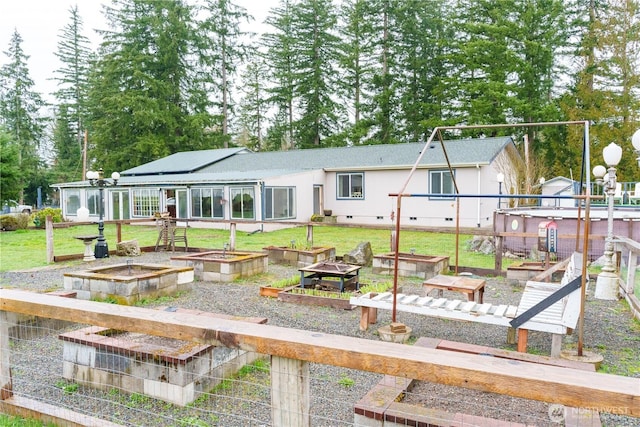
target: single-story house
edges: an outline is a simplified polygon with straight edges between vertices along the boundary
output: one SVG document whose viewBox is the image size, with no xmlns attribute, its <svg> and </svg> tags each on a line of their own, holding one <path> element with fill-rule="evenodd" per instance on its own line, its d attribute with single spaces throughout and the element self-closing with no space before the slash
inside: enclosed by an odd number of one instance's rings
<svg viewBox="0 0 640 427">
<path fill-rule="evenodd" d="M 413 143 L 326 148 L 270 152 L 252 152 L 245 148 L 217 149 L 177 153 L 121 172 L 117 185 L 104 187 L 105 219 L 151 218 L 158 212 L 169 212 L 178 219 L 234 220 L 245 229 L 256 229 L 255 221 L 260 222 L 262 227 L 289 222 L 308 222 L 314 214 L 321 215 L 329 209 L 339 223 L 390 225 L 395 223 L 396 198 L 389 195 L 399 193 L 407 182 L 405 193 L 414 195 L 402 199 L 401 221 L 404 226 L 454 226 L 456 213 L 453 182 L 440 141 L 428 143 Z M 522 161 L 511 137 L 448 140 L 444 142 L 459 194 L 498 194 L 497 173 L 505 174 L 505 184 L 515 181 L 515 163 Z M 99 190 L 86 181 L 54 184 L 60 192 L 60 204 L 65 218 L 75 220 L 79 208 L 86 206 L 92 219 L 99 216 Z M 461 198 L 460 225 L 464 227 L 480 227 L 491 225 L 493 213 L 498 204 L 498 198 Z M 426 150 L 409 181 L 408 177 L 422 150 Z M 104 171 L 107 179 L 113 171 Z"/>
</svg>

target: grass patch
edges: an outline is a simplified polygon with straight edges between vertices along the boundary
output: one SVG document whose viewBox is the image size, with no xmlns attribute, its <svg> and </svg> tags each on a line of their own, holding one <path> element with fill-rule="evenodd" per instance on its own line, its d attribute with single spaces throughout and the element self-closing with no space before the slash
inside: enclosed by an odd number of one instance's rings
<svg viewBox="0 0 640 427">
<path fill-rule="evenodd" d="M 19 417 L 10 416 L 2 414 L 0 414 L 0 426 L 5 427 L 56 427 L 56 424 L 52 423 L 44 423 L 40 421 L 31 419 L 26 419 Z"/>
<path fill-rule="evenodd" d="M 3 254 L 0 271 L 8 271 L 41 267 L 47 265 L 46 237 L 44 229 L 30 229 L 17 232 L 0 232 L 0 254 Z M 390 230 L 323 226 L 314 228 L 314 239 L 313 246 L 327 246 L 336 248 L 336 254 L 340 255 L 350 252 L 359 242 L 370 241 L 373 253 L 389 253 Z M 402 231 L 399 240 L 401 252 L 409 252 L 413 247 L 418 254 L 430 255 L 449 256 L 451 265 L 455 264 L 455 234 L 415 231 Z M 270 232 L 248 233 L 236 232 L 236 246 L 237 250 L 259 251 L 268 246 L 290 246 L 292 240 L 299 242 L 306 242 L 306 227 L 295 227 Z M 54 252 L 56 256 L 82 254 L 84 250 L 84 244 L 73 237 L 78 235 L 96 234 L 97 230 L 95 225 L 74 225 L 67 227 L 54 229 Z M 230 241 L 230 230 L 223 230 L 199 228 L 189 228 L 188 235 L 190 246 L 209 249 L 219 249 Z M 122 227 L 122 240 L 136 239 L 140 247 L 154 246 L 159 232 L 155 225 L 124 225 Z M 469 235 L 460 235 L 459 265 L 482 268 L 494 268 L 494 256 L 465 251 L 465 242 L 473 237 Z M 111 246 L 115 246 L 116 238 L 116 226 L 112 224 L 105 224 L 105 238 Z M 503 259 L 505 269 L 514 260 Z M 67 262 L 70 264 L 82 264 L 82 260 Z"/>
</svg>

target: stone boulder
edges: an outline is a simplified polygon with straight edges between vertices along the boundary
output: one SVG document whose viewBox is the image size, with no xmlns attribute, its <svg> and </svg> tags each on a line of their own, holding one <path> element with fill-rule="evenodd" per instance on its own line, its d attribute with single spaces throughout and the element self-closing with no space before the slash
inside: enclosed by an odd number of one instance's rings
<svg viewBox="0 0 640 427">
<path fill-rule="evenodd" d="M 360 242 L 354 250 L 343 256 L 343 262 L 350 264 L 358 265 L 363 266 L 371 266 L 373 259 L 373 255 L 370 242 Z"/>
<path fill-rule="evenodd" d="M 140 256 L 141 252 L 138 243 L 137 239 L 132 240 L 124 241 L 117 243 L 116 250 L 116 254 L 119 256 Z"/>
</svg>

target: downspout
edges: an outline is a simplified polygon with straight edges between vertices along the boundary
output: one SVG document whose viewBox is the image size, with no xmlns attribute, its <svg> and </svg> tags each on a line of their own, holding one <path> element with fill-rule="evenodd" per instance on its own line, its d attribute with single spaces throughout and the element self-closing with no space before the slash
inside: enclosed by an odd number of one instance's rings
<svg viewBox="0 0 640 427">
<path fill-rule="evenodd" d="M 481 193 L 481 171 L 480 166 L 477 162 L 476 164 L 477 172 L 477 194 L 480 195 Z M 481 198 L 477 198 L 477 227 L 480 228 L 481 226 Z"/>
<path fill-rule="evenodd" d="M 264 221 L 266 209 L 265 202 L 265 185 L 263 180 L 259 181 L 260 192 L 261 202 L 260 204 L 261 208 L 260 228 L 260 232 L 264 232 Z"/>
</svg>

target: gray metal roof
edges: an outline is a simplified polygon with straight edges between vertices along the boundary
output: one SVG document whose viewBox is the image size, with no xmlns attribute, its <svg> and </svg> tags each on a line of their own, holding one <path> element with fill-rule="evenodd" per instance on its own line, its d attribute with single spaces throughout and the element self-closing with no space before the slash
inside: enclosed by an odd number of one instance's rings
<svg viewBox="0 0 640 427">
<path fill-rule="evenodd" d="M 401 168 L 411 168 L 426 145 L 422 143 L 416 143 L 339 147 L 254 153 L 244 148 L 236 148 L 182 152 L 121 172 L 120 185 L 127 186 L 162 185 L 186 185 L 192 183 L 216 183 L 253 182 L 270 177 L 287 175 L 312 170 L 355 170 Z M 510 137 L 466 139 L 444 141 L 449 159 L 453 167 L 468 166 L 489 164 L 508 145 L 514 143 Z M 430 144 L 420 162 L 420 166 L 445 167 L 446 161 L 440 142 L 436 141 Z M 55 187 L 82 187 L 89 186 L 87 180 L 73 183 L 56 184 Z"/>
<path fill-rule="evenodd" d="M 183 152 L 179 152 L 168 156 L 136 167 L 120 172 L 121 176 L 169 174 L 192 173 L 198 171 L 204 167 L 218 162 L 241 152 L 250 152 L 245 148 L 228 148 Z"/>
<path fill-rule="evenodd" d="M 399 168 L 413 167 L 426 143 L 405 143 L 399 144 L 356 146 L 253 153 L 230 157 L 222 161 L 203 168 L 201 172 L 210 171 L 222 172 L 227 171 L 252 170 L 269 168 L 286 170 L 334 169 Z M 446 151 L 452 166 L 479 164 L 489 164 L 512 140 L 509 136 L 499 138 L 467 139 L 445 141 Z M 440 142 L 438 141 L 430 144 L 420 163 L 424 166 L 442 166 L 447 164 Z"/>
</svg>

